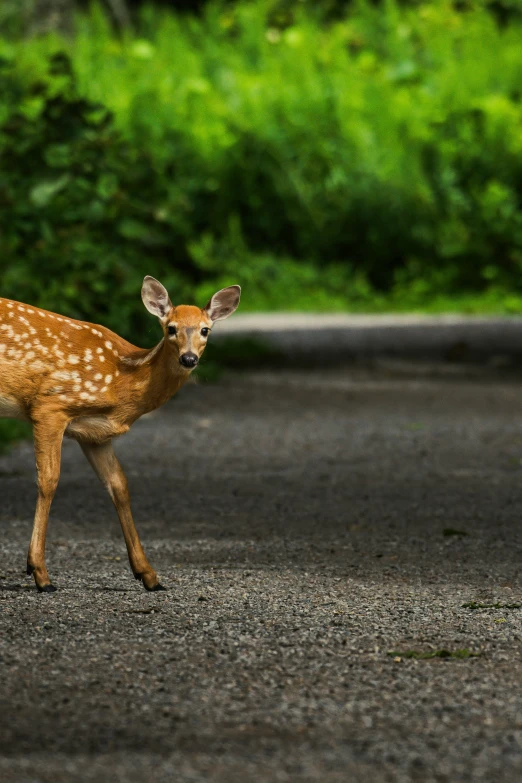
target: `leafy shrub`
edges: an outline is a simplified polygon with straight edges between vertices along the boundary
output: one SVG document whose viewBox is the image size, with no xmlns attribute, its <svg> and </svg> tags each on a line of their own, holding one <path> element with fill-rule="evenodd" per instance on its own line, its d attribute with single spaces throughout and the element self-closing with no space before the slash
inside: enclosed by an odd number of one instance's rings
<svg viewBox="0 0 522 783">
<path fill-rule="evenodd" d="M 144 5 L 133 30 L 118 36 L 99 5 L 77 19 L 75 39 L 48 34 L 23 43 L 0 40 L 6 60 L 1 74 L 6 98 L 0 110 L 0 155 L 5 177 L 0 189 L 2 293 L 105 323 L 129 337 L 150 326 L 137 293 L 144 272 L 160 277 L 179 300 L 204 302 L 215 287 L 238 281 L 248 287 L 242 309 L 398 309 L 415 308 L 519 310 L 522 296 L 521 26 L 515 9 L 500 23 L 483 5 L 434 3 L 330 4 L 323 13 L 309 3 L 258 0 L 224 3 L 208 0 L 199 16 L 185 16 Z"/>
<path fill-rule="evenodd" d="M 3 175 L 0 185 L 0 252 L 2 260 L 2 295 L 34 303 L 78 317 L 86 316 L 104 322 L 119 332 L 128 333 L 140 326 L 151 326 L 139 304 L 139 289 L 145 272 L 162 277 L 167 285 L 181 293 L 187 292 L 197 278 L 197 269 L 188 263 L 182 228 L 161 214 L 161 203 L 167 197 L 161 179 L 152 175 L 153 165 L 148 155 L 122 139 L 113 125 L 111 114 L 102 106 L 78 95 L 67 57 L 54 55 L 48 79 L 22 85 L 11 63 L 4 63 L 0 75 L 4 100 L 0 125 L 0 163 Z"/>
<path fill-rule="evenodd" d="M 340 263 L 347 267 L 346 284 L 355 273 L 380 291 L 396 290 L 420 279 L 428 282 L 432 292 L 482 291 L 494 286 L 521 290 L 520 176 L 522 161 L 520 145 L 522 49 L 519 45 L 522 25 L 516 20 L 503 28 L 483 6 L 430 3 L 399 7 L 391 0 L 376 7 L 364 2 L 349 6 L 328 25 L 309 4 L 257 1 L 228 4 L 209 2 L 199 20 L 145 8 L 135 35 L 117 42 L 101 12 L 95 10 L 79 24 L 73 58 L 82 91 L 114 109 L 116 121 L 133 143 L 149 149 L 159 168 L 178 167 L 176 180 L 169 189 L 168 209 L 183 212 L 193 243 L 210 236 L 217 257 L 229 252 L 235 241 L 248 258 L 267 253 L 323 268 Z M 190 164 L 180 165 L 180 148 Z"/>
</svg>

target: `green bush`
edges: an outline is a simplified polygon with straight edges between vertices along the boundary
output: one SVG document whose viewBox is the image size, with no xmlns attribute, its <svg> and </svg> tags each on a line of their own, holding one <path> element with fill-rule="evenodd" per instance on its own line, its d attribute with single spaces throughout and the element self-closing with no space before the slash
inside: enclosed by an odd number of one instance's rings
<svg viewBox="0 0 522 783">
<path fill-rule="evenodd" d="M 3 95 L 0 111 L 0 157 L 4 178 L 0 186 L 0 237 L 2 293 L 103 322 L 130 338 L 151 327 L 137 294 L 144 273 L 162 278 L 177 300 L 204 302 L 214 288 L 236 281 L 246 286 L 242 309 L 448 309 L 518 311 L 522 301 L 522 179 L 521 32 L 516 3 L 502 23 L 484 4 L 414 3 L 399 7 L 391 0 L 375 6 L 362 0 L 346 6 L 332 2 L 321 16 L 311 3 L 284 3 L 262 0 L 222 3 L 209 0 L 199 16 L 185 16 L 144 5 L 133 29 L 117 35 L 100 6 L 77 18 L 75 38 L 50 34 L 22 42 L 1 40 Z"/>
<path fill-rule="evenodd" d="M 148 155 L 122 139 L 113 126 L 111 114 L 103 107 L 78 95 L 66 56 L 56 55 L 52 58 L 49 78 L 21 85 L 16 70 L 6 62 L 0 72 L 3 100 L 0 128 L 0 163 L 3 175 L 0 185 L 0 252 L 2 260 L 2 294 L 77 316 L 98 319 L 125 334 L 146 323 L 143 310 L 138 308 L 140 286 L 145 271 L 162 277 L 166 284 L 184 294 L 196 279 L 196 270 L 189 264 L 181 231 L 173 221 L 167 221 L 157 212 L 165 193 L 160 179 L 151 175 L 152 163 Z"/>
</svg>

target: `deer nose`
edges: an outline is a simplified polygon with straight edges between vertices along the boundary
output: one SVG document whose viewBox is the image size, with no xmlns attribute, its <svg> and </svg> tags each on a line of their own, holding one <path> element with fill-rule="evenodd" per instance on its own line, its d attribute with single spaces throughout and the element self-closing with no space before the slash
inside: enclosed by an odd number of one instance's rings
<svg viewBox="0 0 522 783">
<path fill-rule="evenodd" d="M 193 352 L 188 352 L 181 355 L 179 360 L 181 364 L 185 367 L 190 368 L 194 368 L 198 363 L 198 357 Z"/>
</svg>

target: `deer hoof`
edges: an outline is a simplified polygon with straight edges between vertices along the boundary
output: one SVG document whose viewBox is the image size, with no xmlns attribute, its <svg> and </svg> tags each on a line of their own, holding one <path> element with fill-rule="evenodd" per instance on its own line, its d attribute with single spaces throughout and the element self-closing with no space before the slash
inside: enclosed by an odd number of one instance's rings
<svg viewBox="0 0 522 783">
<path fill-rule="evenodd" d="M 166 588 L 159 583 L 150 588 L 145 585 L 144 585 L 146 590 L 150 592 L 161 591 L 166 591 Z"/>
<path fill-rule="evenodd" d="M 48 584 L 41 587 L 37 585 L 38 592 L 43 593 L 50 593 L 54 592 L 58 589 L 57 588 L 51 584 Z"/>
</svg>

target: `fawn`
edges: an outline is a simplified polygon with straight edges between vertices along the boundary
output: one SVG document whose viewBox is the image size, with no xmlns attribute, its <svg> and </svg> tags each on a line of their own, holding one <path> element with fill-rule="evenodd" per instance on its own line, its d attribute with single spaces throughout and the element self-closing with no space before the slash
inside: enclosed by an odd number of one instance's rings
<svg viewBox="0 0 522 783">
<path fill-rule="evenodd" d="M 45 543 L 49 512 L 59 479 L 62 441 L 64 434 L 77 440 L 93 469 L 107 488 L 118 513 L 133 574 L 150 592 L 163 589 L 143 550 L 131 513 L 127 480 L 113 450 L 112 439 L 126 432 L 139 417 L 163 404 L 174 395 L 187 380 L 203 352 L 214 322 L 226 318 L 238 308 L 241 287 L 235 285 L 222 289 L 213 295 L 205 308 L 183 305 L 173 306 L 163 285 L 148 275 L 143 282 L 142 299 L 147 310 L 158 318 L 163 330 L 163 339 L 152 349 L 139 349 L 104 327 L 72 319 L 10 300 L 0 299 L 0 417 L 28 419 L 33 426 L 38 492 L 34 524 L 27 559 L 27 574 L 33 574 L 39 592 L 53 592 L 56 588 L 51 584 L 45 563 Z"/>
</svg>

